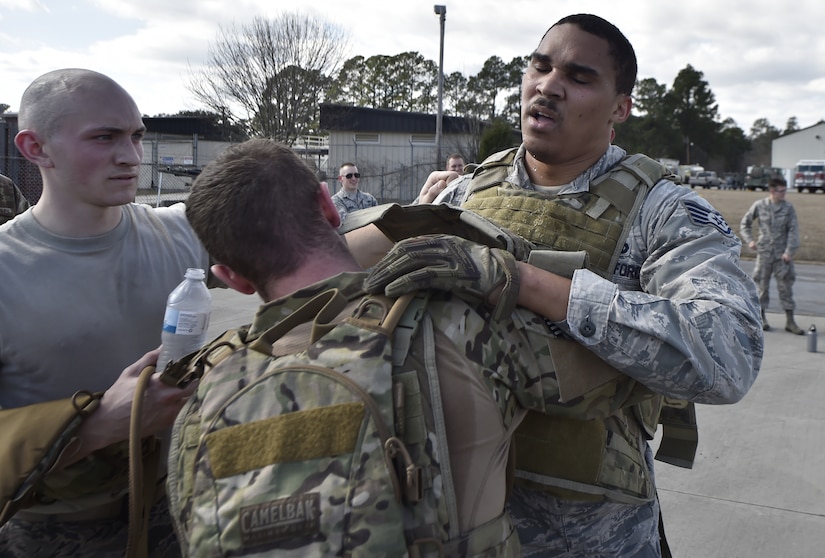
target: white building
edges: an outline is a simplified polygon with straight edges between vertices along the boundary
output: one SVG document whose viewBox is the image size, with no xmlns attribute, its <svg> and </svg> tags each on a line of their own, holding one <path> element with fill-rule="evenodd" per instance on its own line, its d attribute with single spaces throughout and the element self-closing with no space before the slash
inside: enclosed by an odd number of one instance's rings
<svg viewBox="0 0 825 558">
<path fill-rule="evenodd" d="M 825 160 L 825 120 L 814 125 L 782 136 L 773 140 L 772 145 L 771 166 L 784 169 L 786 179 L 790 188 L 794 186 L 794 173 L 799 160 Z"/>
</svg>

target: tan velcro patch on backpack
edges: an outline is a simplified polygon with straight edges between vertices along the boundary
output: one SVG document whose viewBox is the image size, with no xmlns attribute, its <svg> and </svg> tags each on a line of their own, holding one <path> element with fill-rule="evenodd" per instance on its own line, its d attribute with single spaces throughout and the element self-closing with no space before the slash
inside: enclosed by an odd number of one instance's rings
<svg viewBox="0 0 825 558">
<path fill-rule="evenodd" d="M 344 454 L 353 451 L 360 432 L 365 410 L 364 403 L 348 403 L 295 412 L 249 423 L 235 425 L 207 434 L 205 439 L 213 472 L 216 478 L 224 478 L 277 463 L 307 460 Z"/>
</svg>

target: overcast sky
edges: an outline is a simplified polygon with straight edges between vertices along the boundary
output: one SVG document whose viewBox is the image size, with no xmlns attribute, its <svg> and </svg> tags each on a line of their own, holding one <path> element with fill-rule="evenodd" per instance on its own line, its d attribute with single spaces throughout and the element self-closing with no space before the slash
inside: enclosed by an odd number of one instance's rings
<svg viewBox="0 0 825 558">
<path fill-rule="evenodd" d="M 485 60 L 494 54 L 506 61 L 533 51 L 547 27 L 563 16 L 581 12 L 595 13 L 618 25 L 634 46 L 639 62 L 639 79 L 651 77 L 670 88 L 677 73 L 689 63 L 703 74 L 718 102 L 720 118 L 732 118 L 747 134 L 756 118 L 766 118 L 781 131 L 793 115 L 802 129 L 825 119 L 825 3 L 821 0 L 771 1 L 696 0 L 673 2 L 662 0 L 439 0 L 447 6 L 444 57 L 445 74 L 458 70 L 468 76 L 477 72 Z M 321 0 L 301 3 L 273 0 L 0 0 L 0 101 L 16 112 L 23 89 L 38 75 L 62 67 L 86 67 L 112 76 L 133 95 L 141 112 L 150 116 L 200 108 L 184 86 L 190 69 L 202 65 L 219 25 L 242 24 L 257 16 L 272 17 L 297 6 L 345 27 L 351 35 L 346 57 L 415 51 L 438 63 L 440 24 L 430 0 L 393 0 L 389 1 Z"/>
</svg>

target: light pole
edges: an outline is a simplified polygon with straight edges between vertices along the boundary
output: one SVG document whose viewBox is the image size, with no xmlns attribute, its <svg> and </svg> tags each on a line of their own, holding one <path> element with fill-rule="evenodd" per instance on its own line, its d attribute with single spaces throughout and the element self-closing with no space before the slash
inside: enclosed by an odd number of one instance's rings
<svg viewBox="0 0 825 558">
<path fill-rule="evenodd" d="M 446 5 L 434 5 L 434 13 L 440 16 L 440 46 L 439 63 L 438 86 L 438 103 L 436 125 L 436 141 L 437 165 L 441 165 L 442 154 L 441 150 L 442 136 L 443 104 L 443 74 L 444 35 L 445 29 L 446 9 Z"/>
</svg>

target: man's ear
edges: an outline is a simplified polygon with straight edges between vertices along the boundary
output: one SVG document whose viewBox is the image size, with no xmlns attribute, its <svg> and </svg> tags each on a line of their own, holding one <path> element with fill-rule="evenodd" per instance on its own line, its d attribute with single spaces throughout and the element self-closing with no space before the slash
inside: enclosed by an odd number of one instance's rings
<svg viewBox="0 0 825 558">
<path fill-rule="evenodd" d="M 331 226 L 337 229 L 341 223 L 341 219 L 329 192 L 328 185 L 326 182 L 320 182 L 320 187 L 318 196 L 319 200 L 319 206 L 324 216 Z"/>
<path fill-rule="evenodd" d="M 14 143 L 22 155 L 31 162 L 41 167 L 50 168 L 53 164 L 50 158 L 43 148 L 43 144 L 38 133 L 32 130 L 25 129 L 18 132 L 14 139 Z"/>
<path fill-rule="evenodd" d="M 240 275 L 235 272 L 229 267 L 223 264 L 214 264 L 210 268 L 214 276 L 221 280 L 229 287 L 243 294 L 255 294 L 257 291 L 253 284 Z"/>
<path fill-rule="evenodd" d="M 620 94 L 617 98 L 612 120 L 615 123 L 620 123 L 626 121 L 631 114 L 632 102 L 632 98 L 630 95 Z"/>
</svg>

